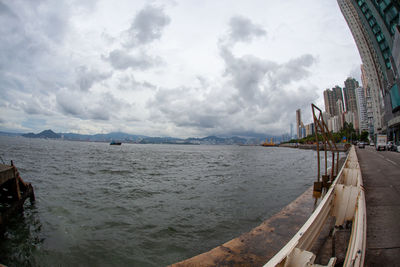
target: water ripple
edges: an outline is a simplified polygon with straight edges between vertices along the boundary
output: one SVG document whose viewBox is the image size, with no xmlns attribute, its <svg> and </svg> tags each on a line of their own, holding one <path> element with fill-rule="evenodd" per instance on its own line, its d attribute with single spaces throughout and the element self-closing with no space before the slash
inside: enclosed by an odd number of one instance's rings
<svg viewBox="0 0 400 267">
<path fill-rule="evenodd" d="M 312 184 L 315 171 L 315 155 L 314 151 L 256 147 L 222 146 L 134 145 L 124 144 L 120 147 L 111 147 L 105 143 L 92 143 L 0 137 L 1 156 L 5 161 L 14 160 L 23 178 L 34 185 L 37 202 L 32 208 L 27 200 L 25 212 L 6 232 L 6 238 L 0 242 L 0 262 L 10 266 L 163 266 L 202 253 L 252 228 L 294 199 Z"/>
</svg>

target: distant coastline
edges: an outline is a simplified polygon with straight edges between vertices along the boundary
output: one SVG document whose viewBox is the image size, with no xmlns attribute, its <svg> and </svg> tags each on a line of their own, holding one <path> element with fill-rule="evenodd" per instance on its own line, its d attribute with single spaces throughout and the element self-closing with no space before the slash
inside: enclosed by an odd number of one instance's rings
<svg viewBox="0 0 400 267">
<path fill-rule="evenodd" d="M 238 136 L 220 137 L 215 135 L 199 138 L 190 137 L 185 139 L 172 137 L 153 137 L 142 135 L 137 135 L 120 132 L 114 132 L 106 134 L 98 134 L 88 135 L 72 133 L 57 133 L 50 129 L 37 133 L 22 133 L 0 132 L 0 136 L 8 136 L 12 137 L 21 136 L 27 138 L 35 138 L 75 141 L 96 142 L 104 142 L 108 143 L 114 140 L 122 143 L 141 144 L 168 144 L 191 145 L 242 145 L 255 146 L 260 145 L 266 138 L 270 138 L 273 136 L 267 135 L 253 136 L 247 137 Z"/>
</svg>

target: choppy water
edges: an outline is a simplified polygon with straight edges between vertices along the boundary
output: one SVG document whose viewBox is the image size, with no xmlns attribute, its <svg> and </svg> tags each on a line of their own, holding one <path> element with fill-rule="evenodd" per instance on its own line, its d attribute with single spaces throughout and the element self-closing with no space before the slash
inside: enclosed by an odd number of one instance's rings
<svg viewBox="0 0 400 267">
<path fill-rule="evenodd" d="M 234 146 L 136 145 L 111 146 L 105 143 L 76 142 L 0 137 L 0 155 L 5 161 L 13 160 L 24 180 L 33 183 L 37 201 L 33 207 L 26 201 L 24 214 L 15 217 L 0 243 L 0 262 L 10 266 L 159 266 L 173 263 L 209 250 L 253 228 L 289 203 L 308 188 L 315 179 L 316 155 L 313 151 L 284 148 L 273 148 Z"/>
</svg>

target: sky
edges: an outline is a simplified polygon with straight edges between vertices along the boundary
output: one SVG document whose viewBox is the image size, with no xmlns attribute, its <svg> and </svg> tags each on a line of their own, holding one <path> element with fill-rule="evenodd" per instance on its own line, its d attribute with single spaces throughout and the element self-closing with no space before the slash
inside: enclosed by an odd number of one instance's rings
<svg viewBox="0 0 400 267">
<path fill-rule="evenodd" d="M 295 124 L 295 111 L 301 109 L 304 124 L 311 123 L 311 102 L 324 109 L 323 91 L 336 85 L 343 87 L 344 80 L 351 75 L 359 81 L 361 61 L 354 40 L 335 0 L 236 1 L 226 0 L 213 1 L 177 0 L 154 1 L 120 0 L 55 1 L 39 0 L 0 0 L 0 99 L 0 131 L 17 132 L 39 132 L 48 128 L 58 132 L 70 132 L 84 134 L 107 133 L 116 131 L 153 136 L 191 137 L 245 135 L 252 133 L 278 135 L 289 132 L 291 122 Z"/>
</svg>

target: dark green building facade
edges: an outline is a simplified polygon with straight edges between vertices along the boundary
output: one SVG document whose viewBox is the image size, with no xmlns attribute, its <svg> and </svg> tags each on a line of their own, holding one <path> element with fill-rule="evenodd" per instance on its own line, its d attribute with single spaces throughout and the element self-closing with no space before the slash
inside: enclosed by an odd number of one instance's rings
<svg viewBox="0 0 400 267">
<path fill-rule="evenodd" d="M 380 91 L 384 104 L 384 108 L 382 116 L 383 126 L 380 133 L 386 133 L 389 140 L 393 140 L 400 145 L 400 78 L 399 74 L 400 60 L 400 5 L 400 0 L 347 0 L 347 2 L 352 4 L 357 12 L 359 18 L 362 24 L 367 37 L 373 45 L 374 52 L 374 57 L 377 57 L 377 67 L 381 70 L 379 72 L 383 74 Z"/>
</svg>

